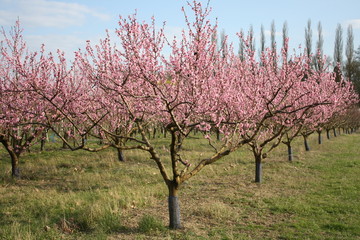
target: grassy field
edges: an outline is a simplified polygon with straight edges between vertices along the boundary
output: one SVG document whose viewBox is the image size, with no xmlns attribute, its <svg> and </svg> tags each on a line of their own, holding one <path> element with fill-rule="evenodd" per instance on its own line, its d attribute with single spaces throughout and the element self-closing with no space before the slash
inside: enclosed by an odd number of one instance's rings
<svg viewBox="0 0 360 240">
<path fill-rule="evenodd" d="M 77 152 L 49 149 L 40 153 L 35 150 L 24 155 L 21 161 L 23 179 L 13 180 L 10 176 L 10 161 L 4 150 L 0 147 L 0 239 L 205 239 L 360 239 L 360 134 L 351 134 L 325 140 L 321 146 L 317 144 L 315 135 L 310 139 L 311 151 L 305 152 L 300 138 L 294 145 L 295 160 L 291 163 L 287 162 L 286 147 L 281 145 L 264 162 L 263 170 L 264 176 L 262 185 L 254 183 L 254 163 L 251 153 L 245 148 L 208 167 L 184 185 L 180 192 L 180 199 L 182 219 L 185 229 L 177 231 L 168 230 L 167 189 L 155 165 L 146 154 L 138 152 L 125 152 L 128 162 L 117 162 L 115 151 L 111 149 L 100 153 Z M 184 147 L 189 155 L 206 151 L 202 142 L 193 140 Z"/>
</svg>

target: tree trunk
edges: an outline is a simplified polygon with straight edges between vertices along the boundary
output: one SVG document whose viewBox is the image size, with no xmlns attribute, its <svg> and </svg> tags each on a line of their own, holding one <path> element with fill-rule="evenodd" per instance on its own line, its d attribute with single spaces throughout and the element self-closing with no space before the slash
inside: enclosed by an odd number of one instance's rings
<svg viewBox="0 0 360 240">
<path fill-rule="evenodd" d="M 290 162 L 293 161 L 293 152 L 290 142 L 286 144 L 288 149 L 288 159 Z"/>
<path fill-rule="evenodd" d="M 125 162 L 125 158 L 123 152 L 120 148 L 117 148 L 118 158 L 119 161 L 121 162 Z"/>
<path fill-rule="evenodd" d="M 40 151 L 44 151 L 45 147 L 45 139 L 41 139 L 40 147 Z"/>
<path fill-rule="evenodd" d="M 219 128 L 216 128 L 216 132 L 217 140 L 220 141 L 221 140 L 220 136 L 220 132 Z"/>
<path fill-rule="evenodd" d="M 13 147 L 11 146 L 11 142 L 7 141 L 9 140 L 2 136 L 0 136 L 0 140 L 3 145 L 9 154 L 11 160 L 12 168 L 12 177 L 16 178 L 20 178 L 19 160 L 20 152 L 15 152 Z"/>
<path fill-rule="evenodd" d="M 156 137 L 157 130 L 156 127 L 154 127 L 153 132 L 153 139 L 157 138 Z"/>
<path fill-rule="evenodd" d="M 123 139 L 117 138 L 114 139 L 115 145 L 119 146 L 115 149 L 117 149 L 118 160 L 121 162 L 125 162 L 125 158 L 123 153 L 123 149 L 122 151 L 121 146 L 125 146 L 123 145 L 125 144 Z"/>
<path fill-rule="evenodd" d="M 307 135 L 303 135 L 304 141 L 305 150 L 308 151 L 310 151 L 310 148 L 307 140 L 308 136 Z"/>
<path fill-rule="evenodd" d="M 62 149 L 68 149 L 69 148 L 65 141 L 63 141 L 63 144 Z M 67 142 L 69 138 L 69 135 L 66 133 L 68 132 L 65 132 L 63 138 L 64 136 L 64 138 Z"/>
<path fill-rule="evenodd" d="M 168 185 L 169 193 L 168 199 L 169 217 L 169 228 L 172 229 L 180 229 L 182 228 L 180 214 L 180 208 L 179 201 L 177 195 L 178 190 L 176 185 L 175 183 L 171 183 Z"/>
<path fill-rule="evenodd" d="M 327 135 L 327 139 L 330 139 L 330 130 L 328 128 L 326 131 Z"/>
<path fill-rule="evenodd" d="M 48 140 L 47 131 L 44 131 L 42 134 L 42 136 L 40 144 L 40 151 L 44 151 L 45 149 L 45 145 L 47 138 Z"/>
<path fill-rule="evenodd" d="M 333 130 L 334 137 L 337 137 L 337 132 L 335 127 Z"/>
<path fill-rule="evenodd" d="M 12 169 L 12 177 L 16 178 L 20 178 L 20 174 L 19 161 L 19 156 L 18 156 L 14 153 L 9 155 L 11 156 Z"/>
<path fill-rule="evenodd" d="M 318 144 L 322 144 L 322 138 L 321 131 L 317 131 L 318 133 Z"/>
<path fill-rule="evenodd" d="M 262 179 L 262 161 L 261 154 L 256 154 L 255 157 L 255 166 L 256 164 L 255 171 L 255 182 L 257 183 L 261 183 Z"/>
</svg>

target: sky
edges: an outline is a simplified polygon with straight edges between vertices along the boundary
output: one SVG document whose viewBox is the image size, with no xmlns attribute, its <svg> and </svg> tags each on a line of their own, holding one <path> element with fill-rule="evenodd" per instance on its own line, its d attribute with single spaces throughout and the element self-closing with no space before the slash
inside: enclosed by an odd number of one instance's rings
<svg viewBox="0 0 360 240">
<path fill-rule="evenodd" d="M 186 0 L 57 0 L 0 0 L 0 24 L 7 32 L 19 17 L 24 33 L 24 37 L 30 50 L 35 51 L 40 49 L 41 44 L 45 44 L 47 51 L 55 51 L 59 49 L 65 52 L 68 59 L 74 56 L 73 52 L 80 48 L 84 49 L 87 40 L 94 44 L 98 43 L 100 39 L 105 37 L 105 29 L 114 32 L 117 27 L 118 20 L 120 15 L 125 17 L 137 11 L 138 20 L 150 22 L 153 15 L 159 28 L 166 21 L 165 32 L 170 39 L 173 35 L 178 35 L 185 26 L 184 17 L 180 7 L 185 6 L 186 11 L 191 17 L 191 11 Z M 276 26 L 278 46 L 282 43 L 281 37 L 282 27 L 285 21 L 287 22 L 291 48 L 296 48 L 300 45 L 304 47 L 304 33 L 308 20 L 311 19 L 313 34 L 313 49 L 317 40 L 317 25 L 321 21 L 323 31 L 324 43 L 324 53 L 333 58 L 335 35 L 335 30 L 339 23 L 343 28 L 344 53 L 346 43 L 347 29 L 350 23 L 353 28 L 355 50 L 360 46 L 360 0 L 227 0 L 211 0 L 210 5 L 212 9 L 211 19 L 217 19 L 219 27 L 219 32 L 225 31 L 236 50 L 239 41 L 236 35 L 241 29 L 246 33 L 253 26 L 256 42 L 256 46 L 260 46 L 260 33 L 261 25 L 265 26 L 266 46 L 270 46 L 270 32 L 272 20 Z M 198 0 L 206 4 L 208 0 Z M 112 41 L 116 42 L 115 34 Z"/>
</svg>

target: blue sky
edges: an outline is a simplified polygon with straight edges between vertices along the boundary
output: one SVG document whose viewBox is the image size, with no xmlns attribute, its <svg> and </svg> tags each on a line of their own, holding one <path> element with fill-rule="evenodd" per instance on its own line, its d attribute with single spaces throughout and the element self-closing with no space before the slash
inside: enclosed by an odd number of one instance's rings
<svg viewBox="0 0 360 240">
<path fill-rule="evenodd" d="M 186 5 L 186 0 L 50 0 L 0 0 L 0 25 L 7 29 L 15 23 L 16 19 L 20 18 L 21 24 L 25 31 L 24 35 L 30 49 L 37 50 L 43 42 L 48 50 L 54 51 L 58 48 L 66 52 L 67 57 L 71 58 L 75 50 L 84 47 L 86 40 L 96 43 L 105 36 L 105 29 L 112 31 L 116 28 L 119 15 L 126 16 L 134 13 L 136 8 L 141 20 L 149 21 L 151 16 L 155 16 L 160 27 L 165 20 L 167 37 L 178 34 L 185 25 L 181 7 Z M 300 44 L 304 47 L 304 30 L 308 20 L 311 19 L 313 32 L 313 47 L 316 43 L 318 21 L 322 22 L 324 41 L 324 52 L 332 58 L 335 35 L 335 31 L 337 24 L 343 25 L 344 49 L 345 49 L 347 27 L 350 23 L 353 27 L 356 50 L 360 45 L 360 0 L 354 0 L 220 0 L 211 0 L 210 5 L 213 9 L 210 17 L 218 19 L 219 31 L 224 30 L 236 47 L 238 43 L 237 33 L 242 29 L 247 32 L 251 24 L 254 29 L 257 42 L 255 46 L 259 46 L 259 35 L 261 23 L 266 31 L 266 46 L 270 43 L 270 31 L 271 23 L 274 19 L 278 34 L 277 38 L 279 46 L 281 42 L 281 33 L 283 22 L 287 21 L 291 47 L 295 48 Z M 206 4 L 207 0 L 200 0 Z"/>
</svg>

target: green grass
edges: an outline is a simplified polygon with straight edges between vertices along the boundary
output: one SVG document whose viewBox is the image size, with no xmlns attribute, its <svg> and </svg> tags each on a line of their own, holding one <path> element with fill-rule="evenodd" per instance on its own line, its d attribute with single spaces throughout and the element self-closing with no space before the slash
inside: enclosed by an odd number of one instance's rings
<svg viewBox="0 0 360 240">
<path fill-rule="evenodd" d="M 286 147 L 282 145 L 264 160 L 263 169 L 264 176 L 262 185 L 254 183 L 254 161 L 251 153 L 245 148 L 206 168 L 199 174 L 184 184 L 180 191 L 181 217 L 185 228 L 177 231 L 168 230 L 167 189 L 154 163 L 145 153 L 134 151 L 126 152 L 127 162 L 117 162 L 115 151 L 111 149 L 98 153 L 79 151 L 58 150 L 58 146 L 48 145 L 46 151 L 39 153 L 36 148 L 21 158 L 22 179 L 15 180 L 10 177 L 10 161 L 4 150 L 0 147 L 0 239 L 152 239 L 360 239 L 360 156 L 359 152 L 360 134 L 351 134 L 325 140 L 321 146 L 317 144 L 315 135 L 310 138 L 311 152 L 305 152 L 301 139 L 297 139 L 294 148 L 295 160 L 291 163 L 287 162 Z M 204 141 L 193 139 L 183 147 L 187 156 L 197 159 L 208 150 Z M 157 145 L 162 146 L 169 144 L 163 139 L 157 139 Z M 166 154 L 165 148 L 160 154 Z"/>
</svg>

